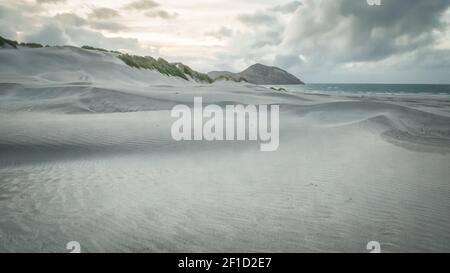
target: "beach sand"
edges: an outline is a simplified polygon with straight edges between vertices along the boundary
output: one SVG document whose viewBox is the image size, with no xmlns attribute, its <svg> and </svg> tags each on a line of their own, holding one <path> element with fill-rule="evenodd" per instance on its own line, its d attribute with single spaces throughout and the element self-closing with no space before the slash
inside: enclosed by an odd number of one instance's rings
<svg viewBox="0 0 450 273">
<path fill-rule="evenodd" d="M 83 252 L 367 252 L 366 245 L 369 241 L 379 241 L 383 252 L 450 252 L 450 99 L 445 97 L 405 96 L 340 97 L 279 92 L 251 84 L 224 82 L 204 84 L 167 77 L 152 71 L 128 68 L 110 54 L 70 48 L 0 50 L 0 252 L 66 252 L 66 242 L 79 241 Z M 174 141 L 169 133 L 173 120 L 169 112 L 177 103 L 192 105 L 194 96 L 201 96 L 204 103 L 224 104 L 280 104 L 280 146 L 276 152 L 260 152 L 258 142 L 240 141 Z"/>
</svg>

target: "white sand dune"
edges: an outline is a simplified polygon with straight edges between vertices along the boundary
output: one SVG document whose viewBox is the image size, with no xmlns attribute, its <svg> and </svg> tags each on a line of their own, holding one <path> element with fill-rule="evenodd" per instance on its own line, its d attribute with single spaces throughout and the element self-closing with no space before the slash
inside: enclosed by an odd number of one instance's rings
<svg viewBox="0 0 450 273">
<path fill-rule="evenodd" d="M 203 84 L 168 77 L 152 71 L 129 68 L 112 54 L 69 48 L 0 50 L 0 252 L 32 251 L 65 252 L 66 243 L 73 240 L 80 242 L 84 252 L 180 252 L 231 252 L 238 251 L 313 252 L 364 251 L 368 241 L 377 240 L 385 252 L 450 251 L 450 102 L 447 98 L 378 97 L 364 98 L 323 96 L 273 92 L 263 87 L 226 82 Z M 260 153 L 258 144 L 253 142 L 174 142 L 170 135 L 170 108 L 179 103 L 192 104 L 194 96 L 202 96 L 204 102 L 222 105 L 230 103 L 280 104 L 280 147 L 276 152 Z"/>
</svg>

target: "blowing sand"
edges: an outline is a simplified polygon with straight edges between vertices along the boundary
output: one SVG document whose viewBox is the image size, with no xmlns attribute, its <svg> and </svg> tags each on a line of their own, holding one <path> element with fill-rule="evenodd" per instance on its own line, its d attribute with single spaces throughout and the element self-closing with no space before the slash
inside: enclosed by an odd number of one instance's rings
<svg viewBox="0 0 450 273">
<path fill-rule="evenodd" d="M 203 84 L 170 78 L 154 72 L 129 68 L 107 53 L 90 52 L 73 48 L 0 50 L 0 252 L 32 251 L 65 252 L 66 242 L 79 241 L 83 252 L 256 252 L 364 252 L 368 241 L 379 241 L 383 252 L 450 251 L 450 99 L 445 97 L 342 97 L 282 93 L 254 85 L 225 82 Z M 202 96 L 204 103 L 280 104 L 280 146 L 276 152 L 260 152 L 258 143 L 241 141 L 215 142 L 200 141 L 174 142 L 169 134 L 173 120 L 170 116 L 170 109 L 178 103 L 192 104 L 194 96 Z"/>
</svg>

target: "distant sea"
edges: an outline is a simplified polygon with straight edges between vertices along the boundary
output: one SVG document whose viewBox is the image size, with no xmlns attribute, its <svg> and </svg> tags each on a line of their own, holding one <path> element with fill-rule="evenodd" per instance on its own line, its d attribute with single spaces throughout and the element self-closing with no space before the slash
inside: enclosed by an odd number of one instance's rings
<svg viewBox="0 0 450 273">
<path fill-rule="evenodd" d="M 270 85 L 279 88 L 283 88 L 292 92 L 298 92 L 316 94 L 345 95 L 427 95 L 450 96 L 450 84 L 336 84 L 330 83 L 332 84 L 317 84 L 295 85 Z"/>
</svg>

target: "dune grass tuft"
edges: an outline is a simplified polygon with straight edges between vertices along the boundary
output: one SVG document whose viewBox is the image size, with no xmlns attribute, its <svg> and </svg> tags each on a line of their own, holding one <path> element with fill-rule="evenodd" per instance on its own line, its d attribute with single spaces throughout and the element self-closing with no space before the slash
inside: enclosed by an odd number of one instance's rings
<svg viewBox="0 0 450 273">
<path fill-rule="evenodd" d="M 214 81 L 206 74 L 195 71 L 188 66 L 181 63 L 176 63 L 177 67 L 185 74 L 190 76 L 192 78 L 201 81 L 211 83 Z"/>
<path fill-rule="evenodd" d="M 102 48 L 98 48 L 90 46 L 85 45 L 81 47 L 82 49 L 93 50 L 105 52 L 110 52 L 107 50 Z"/>
</svg>

